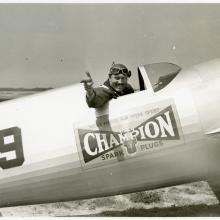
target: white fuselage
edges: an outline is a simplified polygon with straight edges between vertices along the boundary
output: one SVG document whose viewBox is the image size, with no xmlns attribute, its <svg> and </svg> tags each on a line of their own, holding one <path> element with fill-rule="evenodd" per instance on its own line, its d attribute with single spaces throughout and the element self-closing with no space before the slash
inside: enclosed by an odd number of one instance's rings
<svg viewBox="0 0 220 220">
<path fill-rule="evenodd" d="M 2 137 L 1 132 L 8 128 L 18 127 L 21 133 L 24 161 L 20 166 L 2 169 L 0 177 L 0 206 L 27 204 L 88 198 L 131 192 L 146 189 L 151 189 L 205 178 L 213 172 L 217 173 L 219 169 L 218 161 L 219 147 L 219 139 L 214 139 L 205 134 L 219 116 L 216 112 L 218 108 L 211 103 L 219 103 L 219 93 L 214 97 L 209 93 L 218 91 L 219 80 L 205 86 L 203 79 L 196 69 L 191 72 L 182 72 L 164 89 L 155 93 L 142 91 L 113 100 L 105 108 L 98 110 L 88 108 L 85 99 L 85 93 L 81 84 L 44 92 L 40 94 L 9 101 L 0 104 L 0 138 L 2 138 L 2 150 L 7 142 L 15 140 L 12 136 Z M 135 150 L 128 152 L 128 146 L 119 141 L 119 133 L 134 128 L 140 133 L 134 137 L 128 138 Z M 2 158 L 9 161 L 16 158 L 15 149 L 7 152 L 0 152 L 0 167 Z M 162 112 L 170 106 L 172 118 L 168 112 Z M 220 61 L 216 65 L 220 71 Z M 97 117 L 101 120 L 97 126 Z M 132 142 L 133 138 L 137 142 Z"/>
</svg>

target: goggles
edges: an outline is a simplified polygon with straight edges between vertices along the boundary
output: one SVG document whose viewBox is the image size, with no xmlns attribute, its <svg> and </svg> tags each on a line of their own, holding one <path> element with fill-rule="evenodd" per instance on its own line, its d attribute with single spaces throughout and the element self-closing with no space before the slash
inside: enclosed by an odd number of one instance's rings
<svg viewBox="0 0 220 220">
<path fill-rule="evenodd" d="M 113 67 L 110 69 L 110 73 L 113 74 L 117 74 L 115 75 L 122 73 L 122 74 L 126 74 L 127 75 L 128 73 L 128 69 L 124 68 L 120 69 L 122 68 L 114 67 Z"/>
</svg>

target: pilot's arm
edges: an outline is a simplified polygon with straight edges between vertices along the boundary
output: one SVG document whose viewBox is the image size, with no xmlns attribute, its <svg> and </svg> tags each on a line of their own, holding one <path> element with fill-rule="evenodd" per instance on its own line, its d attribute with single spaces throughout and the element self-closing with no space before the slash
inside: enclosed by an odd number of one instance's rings
<svg viewBox="0 0 220 220">
<path fill-rule="evenodd" d="M 87 103 L 90 108 L 99 108 L 106 104 L 112 97 L 112 95 L 107 89 L 99 88 L 93 88 L 93 81 L 89 72 L 86 72 L 86 76 L 88 77 L 80 82 L 83 83 L 84 87 L 86 91 L 86 99 Z"/>
</svg>

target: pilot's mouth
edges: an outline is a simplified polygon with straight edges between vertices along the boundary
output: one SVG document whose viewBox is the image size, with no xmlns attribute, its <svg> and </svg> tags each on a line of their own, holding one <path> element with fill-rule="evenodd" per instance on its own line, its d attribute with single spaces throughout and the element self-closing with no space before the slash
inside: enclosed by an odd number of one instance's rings
<svg viewBox="0 0 220 220">
<path fill-rule="evenodd" d="M 118 85 L 117 84 L 117 88 L 123 88 L 125 86 L 122 84 Z"/>
</svg>

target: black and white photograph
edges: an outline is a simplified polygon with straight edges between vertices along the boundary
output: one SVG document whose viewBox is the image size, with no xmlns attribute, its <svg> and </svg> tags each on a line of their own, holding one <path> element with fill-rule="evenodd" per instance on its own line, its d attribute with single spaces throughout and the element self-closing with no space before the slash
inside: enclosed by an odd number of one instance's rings
<svg viewBox="0 0 220 220">
<path fill-rule="evenodd" d="M 220 217 L 220 41 L 220 2 L 178 2 L 138 2 L 88 2 L 36 2 L 32 3 L 22 2 L 0 3 L 0 216 L 5 217 Z"/>
</svg>

